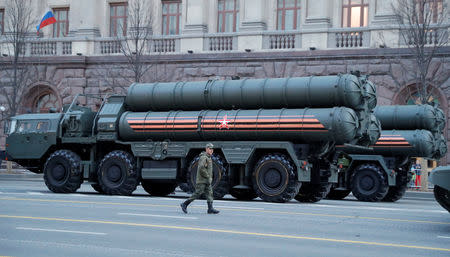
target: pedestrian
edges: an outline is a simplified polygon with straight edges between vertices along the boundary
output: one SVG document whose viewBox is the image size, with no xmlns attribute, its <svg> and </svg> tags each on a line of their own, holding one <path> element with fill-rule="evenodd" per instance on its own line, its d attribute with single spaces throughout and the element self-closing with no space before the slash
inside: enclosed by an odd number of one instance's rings
<svg viewBox="0 0 450 257">
<path fill-rule="evenodd" d="M 196 199 L 200 198 L 201 194 L 205 194 L 207 201 L 208 208 L 207 213 L 210 214 L 216 214 L 220 212 L 213 208 L 213 193 L 211 185 L 213 177 L 213 166 L 211 157 L 213 152 L 213 143 L 207 143 L 204 152 L 200 153 L 200 157 L 198 163 L 195 191 L 187 200 L 180 204 L 183 212 L 187 214 L 187 206 L 191 203 Z"/>
</svg>

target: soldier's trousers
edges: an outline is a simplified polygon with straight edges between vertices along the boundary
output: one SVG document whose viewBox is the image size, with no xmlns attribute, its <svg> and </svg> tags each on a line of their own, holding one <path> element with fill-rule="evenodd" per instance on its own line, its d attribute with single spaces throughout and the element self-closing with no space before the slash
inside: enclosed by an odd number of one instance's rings
<svg viewBox="0 0 450 257">
<path fill-rule="evenodd" d="M 213 201 L 213 193 L 212 188 L 210 184 L 200 183 L 195 185 L 195 191 L 188 200 L 194 201 L 192 200 L 198 199 L 204 194 L 208 202 L 212 203 Z"/>
</svg>

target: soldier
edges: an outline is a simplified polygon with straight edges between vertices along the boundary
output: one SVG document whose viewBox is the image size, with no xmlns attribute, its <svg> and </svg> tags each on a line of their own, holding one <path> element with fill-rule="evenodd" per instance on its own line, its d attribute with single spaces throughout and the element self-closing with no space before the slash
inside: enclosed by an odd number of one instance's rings
<svg viewBox="0 0 450 257">
<path fill-rule="evenodd" d="M 216 214 L 220 212 L 213 208 L 213 193 L 211 185 L 213 176 L 213 166 L 211 156 L 213 152 L 213 144 L 209 143 L 206 145 L 205 152 L 200 153 L 200 158 L 198 164 L 195 191 L 189 199 L 182 203 L 180 205 L 184 213 L 187 213 L 187 208 L 189 204 L 200 197 L 204 193 L 207 199 L 208 208 L 207 213 L 210 214 Z"/>
</svg>

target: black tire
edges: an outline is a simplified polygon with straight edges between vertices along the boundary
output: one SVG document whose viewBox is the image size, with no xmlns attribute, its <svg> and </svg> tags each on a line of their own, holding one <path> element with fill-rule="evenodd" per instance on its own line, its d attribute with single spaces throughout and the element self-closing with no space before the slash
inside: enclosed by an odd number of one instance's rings
<svg viewBox="0 0 450 257">
<path fill-rule="evenodd" d="M 396 177 L 396 186 L 393 186 L 389 187 L 388 192 L 384 198 L 383 197 L 382 201 L 389 202 L 394 202 L 402 198 L 406 192 L 408 180 L 408 173 L 406 172 L 401 171 L 400 173 L 399 171 Z"/>
<path fill-rule="evenodd" d="M 255 199 L 258 196 L 255 191 L 251 188 L 249 189 L 230 189 L 230 194 L 234 197 L 239 200 L 248 201 Z"/>
<path fill-rule="evenodd" d="M 91 187 L 96 191 L 101 194 L 105 194 L 105 192 L 104 192 L 99 184 L 91 184 Z"/>
<path fill-rule="evenodd" d="M 83 180 L 81 169 L 81 160 L 79 156 L 75 153 L 69 150 L 59 150 L 50 155 L 44 166 L 44 179 L 45 183 L 49 189 L 53 192 L 58 193 L 72 193 L 79 189 Z"/>
<path fill-rule="evenodd" d="M 194 191 L 193 187 L 191 187 L 189 183 L 185 182 L 179 182 L 178 185 L 182 191 L 184 191 L 186 193 L 193 193 Z"/>
<path fill-rule="evenodd" d="M 213 195 L 214 199 L 222 199 L 229 191 L 228 172 L 224 164 L 222 157 L 219 155 L 212 155 L 213 169 L 213 178 L 212 183 Z M 197 174 L 198 162 L 201 156 L 196 156 L 191 162 L 187 171 L 187 177 L 188 179 L 187 184 L 188 188 L 187 191 L 191 192 L 195 191 L 196 178 Z M 201 198 L 203 199 L 206 197 L 202 194 Z"/>
<path fill-rule="evenodd" d="M 124 151 L 117 150 L 109 153 L 101 160 L 97 173 L 98 179 L 99 184 L 101 188 L 106 194 L 113 195 L 131 195 L 136 188 L 139 184 L 139 179 L 140 177 L 136 168 L 135 158 L 130 154 Z"/>
<path fill-rule="evenodd" d="M 341 200 L 348 196 L 350 194 L 351 190 L 339 190 L 331 189 L 326 198 L 328 199 L 337 200 Z"/>
<path fill-rule="evenodd" d="M 364 164 L 357 167 L 354 172 L 352 176 L 351 182 L 352 186 L 352 193 L 358 200 L 362 201 L 373 202 L 377 202 L 383 199 L 386 195 L 389 187 L 385 173 L 377 165 L 371 164 Z"/>
<path fill-rule="evenodd" d="M 156 183 L 145 180 L 142 180 L 141 183 L 142 186 L 146 192 L 153 196 L 166 196 L 174 192 L 177 185 L 176 183 Z"/>
<path fill-rule="evenodd" d="M 331 187 L 331 183 L 324 183 L 326 182 L 318 184 L 302 183 L 302 187 L 301 185 L 299 192 L 295 197 L 296 200 L 300 202 L 304 202 L 313 203 L 318 202 L 324 198 L 326 197 L 329 192 Z"/>
<path fill-rule="evenodd" d="M 293 199 L 298 194 L 301 183 L 297 179 L 294 171 L 294 167 L 289 158 L 281 154 L 269 154 L 262 157 L 257 163 L 252 177 L 254 190 L 261 199 L 267 202 L 287 202 Z"/>
<path fill-rule="evenodd" d="M 450 191 L 436 185 L 434 187 L 434 195 L 437 202 L 444 208 L 449 212 L 450 212 Z"/>
</svg>

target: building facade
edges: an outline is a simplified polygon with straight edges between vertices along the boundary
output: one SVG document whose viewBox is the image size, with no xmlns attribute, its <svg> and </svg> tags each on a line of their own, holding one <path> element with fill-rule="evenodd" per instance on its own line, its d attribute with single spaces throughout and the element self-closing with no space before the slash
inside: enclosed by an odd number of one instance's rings
<svg viewBox="0 0 450 257">
<path fill-rule="evenodd" d="M 414 103 L 414 76 L 406 71 L 413 66 L 414 58 L 406 47 L 405 40 L 400 34 L 394 9 L 397 0 L 146 0 L 32 0 L 30 8 L 39 20 L 48 9 L 53 11 L 57 23 L 44 27 L 37 36 L 33 26 L 22 53 L 35 70 L 34 75 L 20 93 L 20 112 L 44 112 L 53 108 L 58 109 L 70 102 L 77 93 L 124 93 L 127 87 L 134 79 L 134 72 L 122 50 L 123 39 L 140 31 L 133 24 L 133 18 L 139 13 L 149 25 L 146 29 L 150 36 L 146 37 L 141 60 L 144 66 L 143 82 L 189 80 L 226 79 L 236 76 L 247 78 L 330 75 L 358 70 L 365 74 L 377 85 L 379 105 Z M 433 78 L 432 100 L 438 103 L 448 117 L 450 96 L 450 48 L 448 44 L 437 53 L 431 64 L 430 74 Z M 0 0 L 0 65 L 7 65 L 12 54 L 8 34 L 8 0 Z M 448 30 L 450 16 L 439 12 L 450 5 L 450 0 L 443 0 L 436 3 L 436 17 L 443 15 L 447 17 L 442 25 Z M 98 109 L 99 102 L 87 100 L 86 104 Z M 9 79 L 7 74 L 0 71 L 0 81 Z M 5 105 L 7 96 L 2 95 L 0 99 L 0 105 Z M 136 11 L 136 3 L 144 3 L 140 11 Z M 449 153 L 441 162 L 450 163 Z M 447 125 L 445 133 L 448 139 L 449 133 Z M 4 139 L 2 135 L 0 145 L 4 146 Z M 435 39 L 430 33 L 430 43 Z"/>
</svg>

